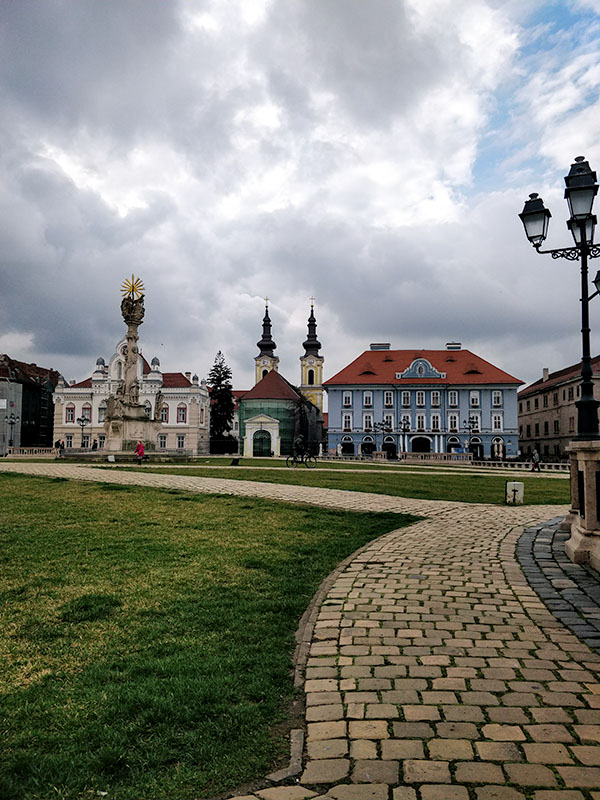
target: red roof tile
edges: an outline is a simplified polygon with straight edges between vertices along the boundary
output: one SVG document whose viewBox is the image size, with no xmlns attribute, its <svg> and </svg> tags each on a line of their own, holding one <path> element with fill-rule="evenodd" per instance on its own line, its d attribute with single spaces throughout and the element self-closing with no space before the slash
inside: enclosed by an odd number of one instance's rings
<svg viewBox="0 0 600 800">
<path fill-rule="evenodd" d="M 547 390 L 557 385 L 568 381 L 581 375 L 581 361 L 575 364 L 549 374 L 547 381 L 541 378 L 536 381 L 525 388 L 518 393 L 519 398 L 525 397 L 540 391 Z M 597 373 L 600 372 L 600 355 L 591 359 L 592 370 Z"/>
<path fill-rule="evenodd" d="M 185 388 L 193 385 L 191 381 L 182 373 L 162 373 L 163 383 L 163 388 Z"/>
<path fill-rule="evenodd" d="M 91 388 L 92 384 L 91 378 L 88 378 L 84 380 L 76 383 L 71 384 L 67 384 L 69 388 Z"/>
<path fill-rule="evenodd" d="M 300 396 L 296 390 L 278 372 L 271 370 L 255 386 L 240 398 L 240 400 L 271 399 L 297 400 Z"/>
<path fill-rule="evenodd" d="M 467 350 L 370 350 L 364 352 L 350 364 L 324 383 L 325 386 L 346 385 L 356 384 L 363 385 L 376 384 L 401 385 L 407 383 L 429 385 L 443 383 L 451 385 L 486 384 L 522 384 L 523 382 Z M 404 372 L 415 359 L 424 358 L 439 372 L 447 374 L 445 378 L 397 378 L 395 374 Z"/>
</svg>

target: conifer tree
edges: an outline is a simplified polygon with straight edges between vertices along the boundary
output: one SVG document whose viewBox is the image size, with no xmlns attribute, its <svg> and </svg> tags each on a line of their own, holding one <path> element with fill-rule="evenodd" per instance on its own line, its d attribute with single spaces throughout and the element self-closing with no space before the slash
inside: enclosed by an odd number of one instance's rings
<svg viewBox="0 0 600 800">
<path fill-rule="evenodd" d="M 219 350 L 207 378 L 207 382 L 210 389 L 210 402 L 211 406 L 210 423 L 210 436 L 211 452 L 220 452 L 225 450 L 225 445 L 230 443 L 232 439 L 228 434 L 232 427 L 234 412 L 234 400 L 231 381 L 232 371 L 226 363 L 222 352 Z"/>
</svg>

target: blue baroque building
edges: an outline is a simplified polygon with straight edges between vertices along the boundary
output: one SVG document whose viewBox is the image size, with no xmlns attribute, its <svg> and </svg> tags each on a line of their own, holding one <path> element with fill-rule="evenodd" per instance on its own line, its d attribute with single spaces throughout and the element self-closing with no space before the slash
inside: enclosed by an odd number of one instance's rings
<svg viewBox="0 0 600 800">
<path fill-rule="evenodd" d="M 432 453 L 471 452 L 475 458 L 502 458 L 516 456 L 518 452 L 517 389 L 523 382 L 453 342 L 447 344 L 445 350 L 391 350 L 389 344 L 374 344 L 350 364 L 324 383 L 328 396 L 328 450 L 348 455 L 366 455 L 383 450 L 391 459 L 401 452 Z"/>
</svg>

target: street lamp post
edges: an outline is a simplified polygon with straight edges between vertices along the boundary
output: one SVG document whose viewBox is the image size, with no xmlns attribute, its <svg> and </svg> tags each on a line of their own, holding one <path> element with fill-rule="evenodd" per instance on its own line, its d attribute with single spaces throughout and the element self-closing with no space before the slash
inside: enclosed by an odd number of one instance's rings
<svg viewBox="0 0 600 800">
<path fill-rule="evenodd" d="M 473 416 L 469 416 L 468 420 L 464 420 L 462 427 L 464 431 L 468 434 L 467 449 L 468 452 L 471 453 L 471 445 L 472 435 L 474 431 L 478 428 L 478 419 Z"/>
<path fill-rule="evenodd" d="M 84 429 L 86 425 L 90 424 L 90 420 L 85 416 L 77 417 L 76 423 L 81 427 L 81 448 L 85 447 L 84 446 Z"/>
<path fill-rule="evenodd" d="M 14 425 L 18 424 L 21 418 L 12 412 L 9 416 L 5 416 L 5 424 L 10 425 L 10 431 L 8 445 L 9 447 L 13 447 L 13 435 Z"/>
<path fill-rule="evenodd" d="M 407 419 L 403 419 L 400 423 L 399 429 L 402 436 L 402 449 L 404 452 L 408 452 L 408 434 L 411 428 L 410 421 Z"/>
<path fill-rule="evenodd" d="M 589 296 L 588 275 L 588 260 L 600 257 L 600 247 L 594 244 L 596 217 L 593 213 L 593 205 L 598 189 L 596 175 L 583 156 L 575 159 L 565 180 L 565 193 L 570 215 L 567 226 L 574 240 L 574 247 L 545 250 L 540 249 L 547 235 L 551 214 L 538 194 L 531 194 L 519 216 L 524 226 L 526 236 L 539 254 L 551 254 L 553 259 L 563 258 L 570 261 L 579 261 L 581 270 L 581 323 L 582 347 L 580 396 L 575 404 L 577 409 L 577 432 L 569 449 L 571 456 L 571 497 L 572 505 L 570 525 L 571 537 L 566 545 L 566 554 L 577 563 L 589 562 L 597 570 L 600 566 L 600 526 L 596 479 L 600 461 L 600 438 L 598 416 L 599 402 L 594 398 L 591 361 L 589 311 L 589 301 L 600 293 L 600 270 L 593 281 L 596 291 Z"/>
</svg>

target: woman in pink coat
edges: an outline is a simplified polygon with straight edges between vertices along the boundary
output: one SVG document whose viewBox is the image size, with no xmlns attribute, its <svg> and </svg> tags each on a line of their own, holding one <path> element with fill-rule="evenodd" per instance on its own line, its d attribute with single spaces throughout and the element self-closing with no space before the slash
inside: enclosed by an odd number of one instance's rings
<svg viewBox="0 0 600 800">
<path fill-rule="evenodd" d="M 140 440 L 138 440 L 134 452 L 138 459 L 138 465 L 141 465 L 145 454 L 144 445 Z"/>
</svg>

